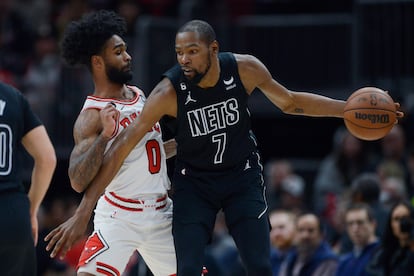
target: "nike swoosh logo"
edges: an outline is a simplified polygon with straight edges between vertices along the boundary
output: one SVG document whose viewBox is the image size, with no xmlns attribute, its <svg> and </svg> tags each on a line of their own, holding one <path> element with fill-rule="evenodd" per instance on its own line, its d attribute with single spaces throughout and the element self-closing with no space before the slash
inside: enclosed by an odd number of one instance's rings
<svg viewBox="0 0 414 276">
<path fill-rule="evenodd" d="M 233 83 L 234 81 L 234 79 L 232 75 L 231 78 L 228 80 L 223 80 L 223 81 L 225 85 L 229 85 Z"/>
</svg>

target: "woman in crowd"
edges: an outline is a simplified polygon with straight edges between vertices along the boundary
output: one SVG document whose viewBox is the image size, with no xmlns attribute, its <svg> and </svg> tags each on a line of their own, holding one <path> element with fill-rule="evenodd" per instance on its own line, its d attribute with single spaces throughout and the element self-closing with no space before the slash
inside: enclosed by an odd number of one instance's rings
<svg viewBox="0 0 414 276">
<path fill-rule="evenodd" d="M 397 276 L 404 276 L 413 275 L 414 269 L 414 211 L 413 206 L 408 202 L 402 201 L 397 203 L 391 208 L 384 234 L 382 238 L 382 245 L 374 256 L 368 268 L 368 270 L 376 275 Z"/>
</svg>

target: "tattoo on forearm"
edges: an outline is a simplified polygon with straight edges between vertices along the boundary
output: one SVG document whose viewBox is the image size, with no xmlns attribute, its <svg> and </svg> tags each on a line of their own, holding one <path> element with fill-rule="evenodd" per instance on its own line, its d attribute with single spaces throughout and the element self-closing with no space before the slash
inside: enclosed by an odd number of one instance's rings
<svg viewBox="0 0 414 276">
<path fill-rule="evenodd" d="M 72 168 L 72 176 L 78 183 L 82 183 L 87 184 L 95 177 L 102 163 L 104 152 L 107 143 L 103 143 L 96 140 L 95 144 L 90 147 L 89 152 L 79 157 Z"/>
<path fill-rule="evenodd" d="M 77 177 L 80 179 L 88 179 L 88 182 L 94 178 L 96 174 L 102 163 L 102 154 L 95 152 L 96 153 L 90 155 L 89 157 L 84 159 L 82 165 L 83 166 L 79 166 L 79 174 Z"/>
</svg>

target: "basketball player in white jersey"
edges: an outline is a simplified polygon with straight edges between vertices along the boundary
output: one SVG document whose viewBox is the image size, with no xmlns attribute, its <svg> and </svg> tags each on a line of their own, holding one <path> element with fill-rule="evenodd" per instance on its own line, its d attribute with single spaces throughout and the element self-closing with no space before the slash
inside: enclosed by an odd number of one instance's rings
<svg viewBox="0 0 414 276">
<path fill-rule="evenodd" d="M 160 127 L 157 122 L 146 134 L 144 139 L 138 143 L 125 160 L 117 174 L 109 184 L 100 198 L 95 209 L 94 230 L 85 245 L 78 264 L 78 275 L 121 275 L 134 251 L 138 251 L 154 275 L 159 276 L 176 275 L 176 258 L 171 230 L 172 214 L 172 203 L 167 194 L 169 187 L 166 163 L 166 154 L 164 149 Z M 139 88 L 125 84 L 132 78 L 130 66 L 131 58 L 126 50 L 126 44 L 121 37 L 125 30 L 124 21 L 113 12 L 100 11 L 85 15 L 79 21 L 70 23 L 65 31 L 62 43 L 62 55 L 69 65 L 83 64 L 89 67 L 92 73 L 95 89 L 92 96 L 88 96 L 74 126 L 75 146 L 70 156 L 69 175 L 72 187 L 79 192 L 84 191 L 95 176 L 102 162 L 104 154 L 118 134 L 124 130 L 140 113 L 145 103 L 145 95 Z M 53 240 L 65 234 L 61 225 L 50 233 L 46 238 Z M 85 230 L 88 220 L 78 223 L 75 227 Z M 82 211 L 80 205 L 76 212 Z"/>
</svg>

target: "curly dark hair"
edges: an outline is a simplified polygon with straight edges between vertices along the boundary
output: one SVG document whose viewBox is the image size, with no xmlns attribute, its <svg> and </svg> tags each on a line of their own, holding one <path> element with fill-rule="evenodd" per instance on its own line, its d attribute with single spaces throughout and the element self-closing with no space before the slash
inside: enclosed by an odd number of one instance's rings
<svg viewBox="0 0 414 276">
<path fill-rule="evenodd" d="M 61 43 L 61 55 L 65 62 L 70 65 L 85 65 L 90 69 L 91 66 L 90 61 L 91 56 L 98 54 L 102 51 L 106 41 L 114 35 L 119 35 L 121 38 L 126 32 L 126 24 L 125 20 L 113 11 L 100 10 L 85 14 L 77 21 L 72 21 L 66 28 Z"/>
</svg>

